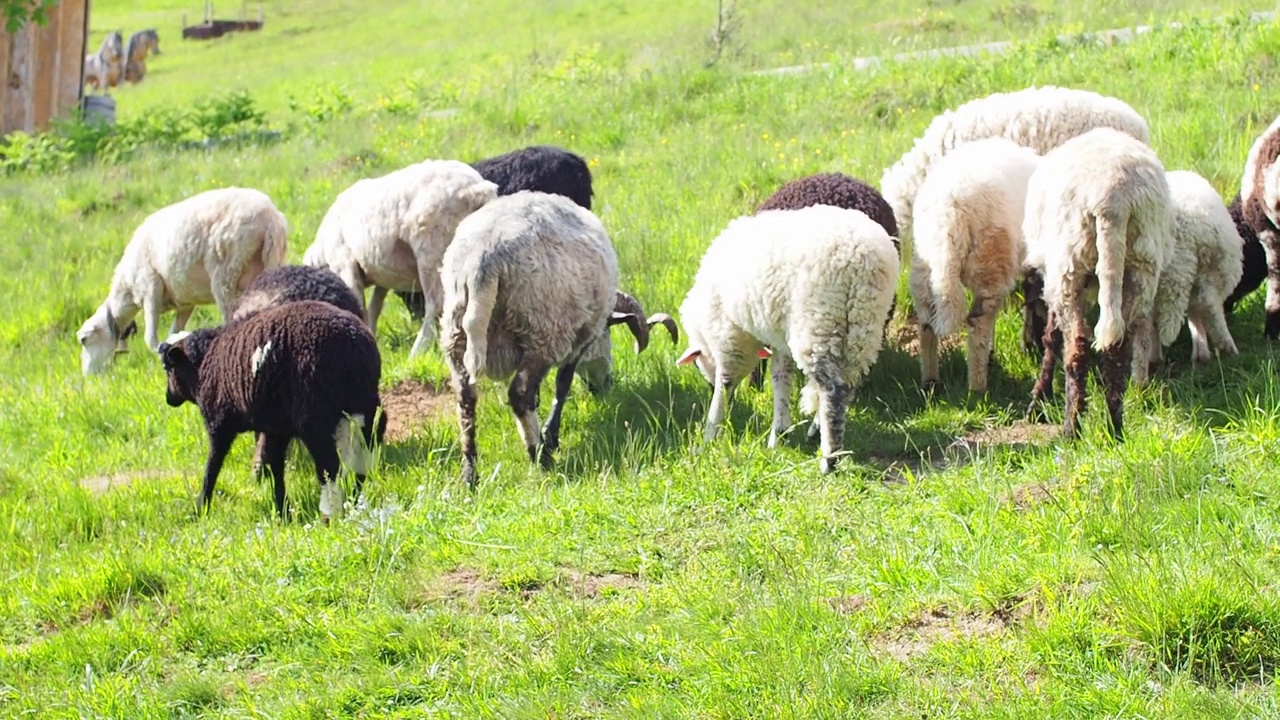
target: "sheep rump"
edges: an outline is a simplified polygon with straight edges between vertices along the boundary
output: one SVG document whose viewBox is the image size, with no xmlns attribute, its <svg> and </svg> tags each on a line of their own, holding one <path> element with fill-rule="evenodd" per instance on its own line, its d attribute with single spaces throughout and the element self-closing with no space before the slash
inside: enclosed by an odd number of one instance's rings
<svg viewBox="0 0 1280 720">
<path fill-rule="evenodd" d="M 478 161 L 470 164 L 483 178 L 496 184 L 498 195 L 507 195 L 524 190 L 536 191 L 566 196 L 587 210 L 591 210 L 593 194 L 592 177 L 588 163 L 581 156 L 560 147 L 545 145 L 534 145 Z M 422 292 L 396 290 L 413 319 L 421 321 L 426 312 Z"/>
<path fill-rule="evenodd" d="M 442 292 L 439 275 L 440 262 L 460 220 L 496 197 L 496 184 L 483 179 L 471 166 L 455 160 L 427 160 L 378 177 L 359 180 L 338 195 L 322 220 L 314 242 L 304 254 L 303 264 L 335 271 L 363 303 L 366 286 L 374 288 L 364 313 L 368 324 L 374 335 L 383 304 L 388 290 L 423 290 L 425 310 L 422 323 L 409 357 L 423 353 L 434 339 Z"/>
<path fill-rule="evenodd" d="M 724 417 L 734 388 L 750 371 L 766 345 L 772 347 L 774 414 L 769 446 L 773 448 L 790 424 L 791 372 L 798 367 L 808 379 L 802 394 L 802 412 L 817 416 L 815 424 L 821 430 L 822 472 L 833 471 L 843 440 L 844 413 L 849 398 L 876 359 L 883 343 L 884 323 L 896 287 L 898 258 L 889 234 L 862 211 L 817 205 L 797 210 L 770 210 L 734 219 L 711 243 L 679 311 L 689 346 L 676 364 L 694 362 L 714 388 L 703 440 L 712 441 Z"/>
<path fill-rule="evenodd" d="M 287 251 L 288 222 L 266 194 L 254 189 L 230 187 L 202 192 L 153 212 L 137 227 L 116 266 L 107 298 L 76 333 L 82 347 L 82 371 L 86 375 L 102 371 L 116 350 L 124 350 L 124 340 L 136 330 L 133 320 L 140 310 L 144 314 L 146 346 L 152 351 L 159 345 L 159 317 L 170 309 L 176 310 L 170 333 L 181 331 L 197 305 L 215 302 L 224 320 L 229 319 L 232 306 L 243 289 L 264 270 L 283 264 Z"/>
<path fill-rule="evenodd" d="M 1116 129 L 1099 128 L 1075 137 L 1046 154 L 1029 181 L 1023 231 L 1027 247 L 1026 265 L 1040 272 L 1048 315 L 1042 371 L 1032 392 L 1031 413 L 1050 390 L 1059 345 L 1063 348 L 1068 392 L 1063 437 L 1072 438 L 1078 434 L 1087 373 L 1088 333 L 1085 314 L 1095 287 L 1100 316 L 1094 328 L 1094 348 L 1102 352 L 1102 376 L 1115 440 L 1123 439 L 1123 396 L 1131 369 L 1136 383 L 1146 383 L 1153 331 L 1153 307 L 1160 275 L 1173 244 L 1171 199 L 1163 165 L 1147 145 Z"/>
<path fill-rule="evenodd" d="M 1017 91 L 996 93 L 964 103 L 935 117 L 909 151 L 883 173 L 880 184 L 882 192 L 894 211 L 902 234 L 910 232 L 915 197 L 932 164 L 955 148 L 967 142 L 990 137 L 1003 137 L 1034 150 L 1041 156 L 1069 139 L 1096 128 L 1107 127 L 1123 132 L 1144 143 L 1150 141 L 1150 132 L 1145 119 L 1126 103 L 1116 98 L 1089 91 L 1055 86 L 1033 86 Z"/>
<path fill-rule="evenodd" d="M 201 329 L 159 348 L 168 378 L 166 400 L 173 408 L 190 401 L 199 407 L 209 436 L 210 448 L 200 499 L 201 507 L 209 507 L 218 473 L 237 435 L 252 431 L 265 434 L 264 460 L 273 478 L 276 511 L 285 518 L 284 459 L 289 439 L 299 438 L 312 454 L 321 491 L 321 514 L 327 518 L 340 512 L 342 504 L 337 478 L 340 460 L 356 473 L 356 495 L 371 465 L 370 445 L 382 442 L 386 420 L 377 390 L 382 368 L 374 338 L 359 318 L 322 301 L 299 301 L 276 306 L 216 328 Z"/>
<path fill-rule="evenodd" d="M 1026 251 L 1022 227 L 1028 180 L 1041 159 L 1033 150 L 1003 138 L 986 138 L 958 147 L 934 165 L 915 199 L 913 223 L 915 234 L 909 284 L 920 328 L 920 361 L 923 384 L 930 389 L 939 383 L 938 338 L 958 332 L 966 317 L 966 287 L 973 293 L 972 309 L 968 313 L 968 381 L 970 392 L 986 392 L 997 314 L 1020 277 Z"/>
<path fill-rule="evenodd" d="M 514 375 L 507 394 L 530 459 L 548 467 L 558 446 L 561 414 L 575 373 L 580 373 L 593 395 L 603 393 L 611 382 L 611 343 L 608 326 L 625 322 L 636 336 L 638 352 L 647 344 L 648 326 L 661 321 L 675 337 L 675 324 L 663 314 L 644 319 L 636 301 L 618 290 L 617 257 L 604 227 L 595 215 L 563 196 L 523 190 L 497 199 L 460 222 L 454 241 L 444 255 L 441 275 L 445 293 L 441 343 L 459 401 L 459 422 L 463 455 L 462 477 L 471 488 L 476 483 L 475 410 L 478 379 L 483 376 L 501 380 Z M 539 387 L 552 366 L 558 366 L 555 401 L 545 426 L 539 430 L 537 412 Z"/>
</svg>

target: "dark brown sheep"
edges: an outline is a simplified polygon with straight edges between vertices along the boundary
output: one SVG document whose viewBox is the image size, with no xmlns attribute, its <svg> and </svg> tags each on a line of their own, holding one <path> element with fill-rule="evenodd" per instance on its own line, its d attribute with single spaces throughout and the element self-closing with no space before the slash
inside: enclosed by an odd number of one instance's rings
<svg viewBox="0 0 1280 720">
<path fill-rule="evenodd" d="M 341 458 L 355 471 L 357 496 L 371 464 L 370 446 L 382 440 L 386 422 L 378 392 L 382 361 L 373 337 L 359 317 L 326 303 L 311 300 L 281 304 L 216 328 L 200 329 L 172 343 L 162 343 L 158 349 L 168 378 L 166 401 L 175 408 L 189 401 L 199 406 L 211 442 L 200 497 L 201 509 L 207 509 L 224 460 L 238 434 L 253 431 L 265 434 L 264 461 L 274 480 L 274 502 L 280 517 L 285 517 L 284 463 L 288 442 L 295 437 L 302 441 L 313 458 L 321 488 L 320 512 L 325 519 L 341 510 L 341 492 L 337 479 Z M 356 439 L 352 424 L 359 425 L 363 443 Z"/>
</svg>

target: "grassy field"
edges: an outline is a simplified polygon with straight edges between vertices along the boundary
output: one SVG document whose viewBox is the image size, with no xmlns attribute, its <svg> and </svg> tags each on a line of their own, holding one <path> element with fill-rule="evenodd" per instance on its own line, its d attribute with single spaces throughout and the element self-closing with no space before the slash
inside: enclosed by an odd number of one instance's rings
<svg viewBox="0 0 1280 720">
<path fill-rule="evenodd" d="M 1114 48 L 1060 47 L 1039 39 L 1073 21 L 1106 28 L 1192 3 L 1092 3 L 1061 10 L 1012 55 L 771 78 L 746 75 L 751 68 L 874 52 L 919 29 L 918 45 L 1007 37 L 1020 28 L 985 0 L 926 7 L 955 21 L 951 29 L 913 28 L 914 8 L 784 10 L 784 3 L 742 3 L 741 54 L 704 69 L 708 9 L 680 3 L 546 3 L 538 18 L 520 2 L 406 3 L 372 13 L 359 3 L 267 4 L 268 30 L 206 44 L 177 41 L 178 4 L 95 2 L 94 31 L 160 25 L 163 50 L 143 85 L 115 90 L 122 118 L 240 87 L 285 135 L 278 144 L 139 154 L 50 174 L 16 173 L 0 181 L 0 298 L 0 556 L 0 715 L 52 717 L 1278 717 L 1272 681 L 1280 656 L 1280 495 L 1269 472 L 1280 453 L 1276 350 L 1262 338 L 1262 294 L 1247 298 L 1230 323 L 1243 355 L 1193 371 L 1185 332 L 1155 385 L 1127 396 L 1128 442 L 1116 447 L 1103 439 L 1101 396 L 1094 390 L 1083 441 L 1061 444 L 1050 427 L 1020 422 L 1034 370 L 1018 346 L 1019 320 L 1011 308 L 1002 315 L 990 396 L 966 398 L 962 352 L 944 357 L 945 392 L 931 401 L 921 396 L 904 290 L 886 349 L 849 411 L 847 465 L 835 476 L 818 475 L 815 446 L 799 438 L 767 452 L 770 394 L 741 391 L 722 439 L 694 455 L 711 390 L 661 332 L 641 357 L 618 330 L 616 389 L 598 401 L 575 387 L 554 472 L 529 467 L 499 384 L 482 385 L 479 438 L 482 484 L 473 495 L 459 484 L 453 403 L 430 390 L 447 375 L 437 353 L 408 362 L 414 327 L 394 299 L 378 331 L 394 427 L 361 506 L 336 525 L 319 526 L 310 459 L 295 450 L 287 474 L 295 522 L 274 521 L 269 488 L 250 479 L 247 439 L 228 458 L 209 517 L 193 510 L 206 444 L 197 409 L 165 407 L 160 364 L 138 343 L 103 377 L 81 378 L 74 332 L 102 299 L 122 246 L 146 213 L 203 189 L 238 183 L 267 191 L 291 220 L 290 259 L 298 262 L 331 199 L 352 181 L 429 157 L 475 158 L 535 142 L 565 144 L 591 160 L 599 211 L 618 248 L 625 286 L 653 310 L 676 311 L 705 245 L 727 223 L 794 176 L 835 169 L 875 182 L 938 112 L 986 93 L 1054 82 L 1121 96 L 1150 120 L 1155 148 L 1169 168 L 1196 169 L 1229 197 L 1253 138 L 1278 114 L 1280 26 L 1200 21 Z M 217 322 L 205 307 L 192 324 Z"/>
</svg>

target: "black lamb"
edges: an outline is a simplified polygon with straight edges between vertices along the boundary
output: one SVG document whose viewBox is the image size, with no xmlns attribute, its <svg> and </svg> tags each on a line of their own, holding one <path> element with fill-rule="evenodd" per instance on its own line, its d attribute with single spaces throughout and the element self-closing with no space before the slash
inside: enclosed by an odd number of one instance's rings
<svg viewBox="0 0 1280 720">
<path fill-rule="evenodd" d="M 593 196 L 592 176 L 588 164 L 581 156 L 557 146 L 534 145 L 471 163 L 472 167 L 485 179 L 497 184 L 499 196 L 527 190 L 563 195 L 584 208 L 590 210 Z M 423 319 L 425 311 L 422 292 L 396 291 L 412 317 L 420 323 Z"/>
<path fill-rule="evenodd" d="M 1229 314 L 1233 313 L 1235 305 L 1244 297 L 1260 287 L 1267 277 L 1268 268 L 1265 251 L 1255 231 L 1245 219 L 1240 194 L 1236 193 L 1228 209 L 1230 214 L 1243 241 L 1243 271 L 1240 281 L 1224 302 L 1224 311 Z"/>
<path fill-rule="evenodd" d="M 779 188 L 756 209 L 756 213 L 768 210 L 796 210 L 819 204 L 860 211 L 882 227 L 892 239 L 895 249 L 899 251 L 898 226 L 892 208 L 878 190 L 863 181 L 838 172 L 815 174 L 790 181 Z M 768 360 L 761 360 L 757 367 L 750 375 L 750 385 L 756 389 L 762 388 Z M 896 296 L 891 304 L 886 326 L 896 310 Z"/>
<path fill-rule="evenodd" d="M 322 301 L 363 318 L 364 312 L 359 299 L 337 274 L 327 269 L 301 265 L 283 265 L 266 270 L 255 278 L 233 306 L 232 319 L 240 319 L 262 310 L 289 302 L 308 300 Z M 260 480 L 263 476 L 263 455 L 265 435 L 257 432 L 252 462 L 252 474 Z"/>
<path fill-rule="evenodd" d="M 370 448 L 383 440 L 386 423 L 378 391 L 382 361 L 375 341 L 361 318 L 323 302 L 307 300 L 274 306 L 219 327 L 198 330 L 173 343 L 162 343 L 158 349 L 167 375 L 166 401 L 175 408 L 189 401 L 199 406 L 208 433 L 210 446 L 200 498 L 201 509 L 207 510 L 225 457 L 238 434 L 253 431 L 265 434 L 264 462 L 274 481 L 275 508 L 285 518 L 284 464 L 288 441 L 300 438 L 312 456 L 321 487 L 320 510 L 325 520 L 341 511 L 343 497 L 337 479 L 341 459 L 356 473 L 355 494 L 359 495 L 371 462 Z M 361 437 L 356 437 L 352 425 L 359 425 Z"/>
</svg>

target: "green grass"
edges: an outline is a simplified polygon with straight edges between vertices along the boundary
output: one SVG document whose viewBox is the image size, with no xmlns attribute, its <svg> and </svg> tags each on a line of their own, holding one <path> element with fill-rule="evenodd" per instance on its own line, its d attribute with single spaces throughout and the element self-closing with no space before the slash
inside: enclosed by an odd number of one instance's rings
<svg viewBox="0 0 1280 720">
<path fill-rule="evenodd" d="M 914 15 L 891 4 L 807 26 L 770 4 L 743 4 L 745 56 L 704 70 L 701 23 L 684 4 L 655 2 L 623 26 L 621 6 L 557 5 L 535 24 L 521 4 L 460 6 L 420 2 L 373 13 L 354 3 L 317 3 L 305 11 L 268 6 L 268 30 L 204 45 L 176 41 L 175 5 L 95 3 L 94 30 L 159 22 L 164 50 L 144 84 L 115 91 L 124 115 L 219 92 L 221 74 L 262 102 L 282 142 L 184 153 L 144 152 L 124 162 L 0 179 L 0 298 L 0 578 L 0 715 L 59 717 L 1243 717 L 1280 716 L 1271 681 L 1280 658 L 1280 496 L 1269 471 L 1280 457 L 1276 350 L 1262 339 L 1262 293 L 1247 298 L 1230 324 L 1243 354 L 1193 372 L 1185 335 L 1169 352 L 1171 369 L 1127 398 L 1128 442 L 1116 447 L 1103 439 L 1101 397 L 1094 391 L 1081 442 L 974 442 L 974 433 L 1013 432 L 1030 389 L 1034 365 L 1018 348 L 1019 321 L 1012 309 L 1001 316 L 992 391 L 985 400 L 965 397 L 961 352 L 944 357 L 945 393 L 928 402 L 919 394 L 917 360 L 895 341 L 909 304 L 902 289 L 894 335 L 848 413 L 849 464 L 835 476 L 818 475 L 814 445 L 798 438 L 768 452 L 770 394 L 742 391 L 722 439 L 694 454 L 711 391 L 661 332 L 638 358 L 618 330 L 616 390 L 599 401 L 574 388 L 555 472 L 530 468 L 498 384 L 482 385 L 479 431 L 482 486 L 472 495 L 459 485 L 456 424 L 448 412 L 384 448 L 362 507 L 329 528 L 316 524 L 318 492 L 307 456 L 295 450 L 287 474 L 295 522 L 275 522 L 269 489 L 248 476 L 250 443 L 243 438 L 227 461 L 209 517 L 197 517 L 193 504 L 206 446 L 197 409 L 165 407 L 160 366 L 138 343 L 103 377 L 80 378 L 74 331 L 102 299 L 121 248 L 147 212 L 203 189 L 236 183 L 266 190 L 291 220 L 290 259 L 298 262 L 331 198 L 354 180 L 428 157 L 475 158 L 537 141 L 568 145 L 592 161 L 599 213 L 618 247 L 624 283 L 651 311 L 676 310 L 707 241 L 788 178 L 835 169 L 875 182 L 938 112 L 989 92 L 1054 82 L 1121 96 L 1150 120 L 1154 146 L 1168 167 L 1198 170 L 1229 196 L 1252 140 L 1276 114 L 1280 26 L 1199 22 L 1115 48 L 1060 48 L 1038 40 L 1010 55 L 770 78 L 746 75 L 752 67 L 879 49 L 872 22 Z M 408 362 L 414 327 L 395 299 L 379 325 L 386 386 L 445 377 L 439 354 Z M 347 85 L 352 107 L 320 123 L 284 103 L 291 90 L 306 107 L 329 80 Z M 984 2 L 942 7 L 976 39 L 1007 36 Z M 1153 4 L 1089 15 L 1091 28 L 1144 19 Z M 81 481 L 109 474 L 133 479 L 102 494 Z M 634 60 L 659 41 L 652 67 Z M 193 325 L 217 321 L 204 307 Z"/>
</svg>

